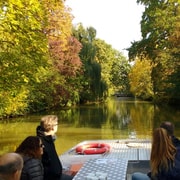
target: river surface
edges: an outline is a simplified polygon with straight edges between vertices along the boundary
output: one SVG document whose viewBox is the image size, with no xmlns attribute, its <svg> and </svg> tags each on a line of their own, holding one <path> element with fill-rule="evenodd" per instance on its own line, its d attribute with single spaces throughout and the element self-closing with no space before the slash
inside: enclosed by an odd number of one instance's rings
<svg viewBox="0 0 180 180">
<path fill-rule="evenodd" d="M 142 138 L 151 139 L 151 135 L 154 128 L 158 127 L 162 121 L 172 121 L 175 125 L 175 135 L 180 138 L 180 109 L 178 108 L 166 106 L 167 107 L 161 107 L 153 105 L 152 103 L 128 98 L 114 98 L 109 99 L 106 103 L 89 105 L 70 108 L 45 112 L 40 114 L 35 114 L 22 117 L 3 120 L 0 120 L 0 154 L 8 152 L 14 151 L 24 138 L 30 135 L 36 135 L 36 127 L 39 125 L 40 119 L 43 115 L 52 114 L 58 115 L 59 121 L 57 139 L 55 142 L 58 154 L 62 154 L 63 153 L 78 143 L 82 141 L 88 140 L 109 139 L 124 139 L 128 138 L 132 133 L 135 133 L 137 138 Z"/>
</svg>

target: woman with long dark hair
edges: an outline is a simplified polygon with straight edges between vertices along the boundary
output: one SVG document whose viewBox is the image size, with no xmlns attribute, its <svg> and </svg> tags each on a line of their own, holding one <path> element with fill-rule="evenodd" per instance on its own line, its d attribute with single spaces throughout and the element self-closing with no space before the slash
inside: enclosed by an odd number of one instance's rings
<svg viewBox="0 0 180 180">
<path fill-rule="evenodd" d="M 44 172 L 42 163 L 41 162 L 41 157 L 43 153 L 43 147 L 44 147 L 40 138 L 36 136 L 28 136 L 19 146 L 16 150 L 16 153 L 19 153 L 23 158 L 24 163 L 21 175 L 21 179 L 19 180 L 43 180 L 44 178 L 43 172 Z"/>
</svg>

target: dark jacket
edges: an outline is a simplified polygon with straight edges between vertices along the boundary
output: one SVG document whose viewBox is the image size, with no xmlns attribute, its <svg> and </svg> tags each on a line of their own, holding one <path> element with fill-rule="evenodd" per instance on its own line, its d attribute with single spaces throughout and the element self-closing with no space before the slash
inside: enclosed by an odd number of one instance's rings
<svg viewBox="0 0 180 180">
<path fill-rule="evenodd" d="M 180 141 L 177 137 L 173 136 L 171 137 L 172 139 L 172 141 L 175 147 L 180 148 Z"/>
<path fill-rule="evenodd" d="M 27 157 L 27 156 L 23 158 L 24 162 L 24 163 L 22 171 L 20 180 L 43 180 L 44 176 L 43 177 L 44 172 L 42 162 L 41 164 L 41 160 L 33 158 Z"/>
<path fill-rule="evenodd" d="M 60 179 L 62 175 L 62 165 L 56 151 L 53 137 L 51 135 L 49 136 L 45 136 L 39 125 L 37 128 L 37 137 L 38 135 L 41 139 L 44 146 L 44 151 L 42 157 L 42 161 L 44 169 L 44 180 L 60 180 Z"/>
<path fill-rule="evenodd" d="M 151 177 L 151 173 L 148 173 L 148 175 L 151 179 L 156 180 L 180 180 L 180 148 L 177 148 L 177 152 L 175 157 L 174 166 L 172 162 L 169 162 L 169 167 L 170 167 L 168 171 L 166 171 L 162 169 L 161 168 L 161 172 L 159 172 L 158 176 L 154 178 Z"/>
</svg>

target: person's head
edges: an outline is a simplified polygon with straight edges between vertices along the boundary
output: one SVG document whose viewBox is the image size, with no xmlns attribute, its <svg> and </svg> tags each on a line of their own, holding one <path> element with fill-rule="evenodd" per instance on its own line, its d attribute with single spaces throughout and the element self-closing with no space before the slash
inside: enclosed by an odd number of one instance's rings
<svg viewBox="0 0 180 180">
<path fill-rule="evenodd" d="M 16 152 L 17 153 L 18 153 L 24 156 L 28 156 L 34 158 L 40 159 L 43 153 L 43 147 L 44 147 L 40 138 L 36 136 L 29 136 L 23 140 L 21 144 L 17 147 Z"/>
<path fill-rule="evenodd" d="M 53 135 L 57 132 L 58 126 L 58 117 L 55 115 L 45 115 L 47 116 L 43 116 L 41 119 L 40 125 L 42 129 L 45 133 L 52 132 L 52 136 Z"/>
<path fill-rule="evenodd" d="M 170 123 L 172 122 L 164 121 L 166 122 L 162 122 L 160 126 L 162 128 L 166 129 L 169 135 L 172 136 L 174 135 L 174 124 Z"/>
<path fill-rule="evenodd" d="M 23 160 L 21 156 L 19 154 L 15 153 L 8 153 L 6 154 L 5 154 L 1 156 L 0 157 L 0 180 L 19 180 L 20 178 L 21 173 L 23 166 Z"/>
<path fill-rule="evenodd" d="M 154 176 L 159 172 L 157 171 L 163 167 L 163 169 L 168 170 L 168 162 L 171 161 L 172 161 L 173 163 L 176 152 L 176 149 L 171 140 L 171 138 L 167 132 L 164 128 L 158 128 L 154 130 L 152 140 L 151 158 L 150 159 L 151 163 L 151 167 L 152 175 Z"/>
</svg>

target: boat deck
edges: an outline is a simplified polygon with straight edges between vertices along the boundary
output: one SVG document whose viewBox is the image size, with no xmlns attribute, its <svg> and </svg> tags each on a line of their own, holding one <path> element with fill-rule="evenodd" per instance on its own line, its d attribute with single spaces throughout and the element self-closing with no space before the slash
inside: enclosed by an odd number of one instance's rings
<svg viewBox="0 0 180 180">
<path fill-rule="evenodd" d="M 151 141 L 146 139 L 124 139 L 122 140 L 96 140 L 84 141 L 78 144 L 60 156 L 60 159 L 63 165 L 64 170 L 65 169 L 69 169 L 73 164 L 83 164 L 83 166 L 73 179 L 77 180 L 84 175 L 89 167 L 89 162 L 97 160 L 101 160 L 103 159 L 109 162 L 109 160 L 118 160 L 118 162 L 122 163 L 124 168 L 123 172 L 121 169 L 121 174 L 119 174 L 119 177 L 123 180 L 122 175 L 124 178 L 124 173 L 126 174 L 126 178 L 124 179 L 130 179 L 132 173 L 138 170 L 142 172 L 147 171 L 148 168 L 149 170 L 149 163 L 151 147 Z M 76 147 L 91 143 L 104 143 L 109 144 L 111 148 L 109 152 L 103 154 L 87 155 L 80 155 L 75 152 Z M 105 168 L 108 165 L 104 164 Z M 119 168 L 121 168 L 121 166 L 119 163 Z M 94 163 L 95 167 L 97 163 Z M 118 179 L 117 177 L 113 179 Z M 105 173 L 109 174 L 108 172 Z M 112 176 L 111 179 L 113 180 Z"/>
</svg>

